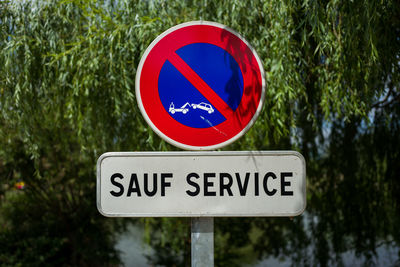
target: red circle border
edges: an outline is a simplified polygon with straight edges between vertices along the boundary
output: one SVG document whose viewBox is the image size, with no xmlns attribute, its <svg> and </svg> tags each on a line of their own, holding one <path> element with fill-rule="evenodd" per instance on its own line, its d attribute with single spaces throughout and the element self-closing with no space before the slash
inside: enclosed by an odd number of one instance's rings
<svg viewBox="0 0 400 267">
<path fill-rule="evenodd" d="M 147 49 L 140 62 L 136 79 L 136 93 L 140 109 L 150 126 L 165 140 L 179 147 L 187 149 L 207 149 L 219 147 L 234 141 L 250 128 L 262 106 L 264 94 L 264 74 L 260 60 L 254 51 L 243 38 L 225 26 L 216 23 L 198 22 L 192 22 L 178 25 L 161 34 Z M 237 61 L 243 76 L 243 94 L 240 104 L 231 117 L 219 124 L 208 128 L 192 128 L 178 122 L 164 109 L 158 94 L 158 77 L 164 63 L 177 49 L 193 43 L 207 43 L 215 45 L 227 51 Z"/>
</svg>

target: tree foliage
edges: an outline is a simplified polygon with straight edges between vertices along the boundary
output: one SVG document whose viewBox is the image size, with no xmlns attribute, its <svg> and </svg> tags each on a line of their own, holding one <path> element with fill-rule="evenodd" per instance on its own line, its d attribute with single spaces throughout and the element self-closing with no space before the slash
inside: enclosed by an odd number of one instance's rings
<svg viewBox="0 0 400 267">
<path fill-rule="evenodd" d="M 29 262 L 37 266 L 44 262 L 69 265 L 86 265 L 118 262 L 112 239 L 115 223 L 101 217 L 95 208 L 95 164 L 98 157 L 105 151 L 176 150 L 154 134 L 144 121 L 137 107 L 134 90 L 136 68 L 145 49 L 156 36 L 173 25 L 193 20 L 215 21 L 228 26 L 243 35 L 255 49 L 263 62 L 267 87 L 264 108 L 253 128 L 240 140 L 225 149 L 232 150 L 299 149 L 307 159 L 308 183 L 308 215 L 294 220 L 265 218 L 217 220 L 216 259 L 220 265 L 237 265 L 234 256 L 249 248 L 258 256 L 285 255 L 303 264 L 340 262 L 340 253 L 353 249 L 370 260 L 381 242 L 400 242 L 397 226 L 399 219 L 399 166 L 400 5 L 398 1 L 339 1 L 280 1 L 276 0 L 230 1 L 191 0 L 183 1 L 107 1 L 65 0 L 60 1 L 44 1 L 0 2 L 0 248 L 0 262 L 10 265 Z M 149 242 L 159 249 L 159 263 L 168 258 L 182 263 L 187 262 L 187 241 L 187 223 L 180 219 L 144 220 L 149 230 Z M 300 258 L 310 244 L 316 245 L 308 260 Z M 26 183 L 25 190 L 17 190 L 12 187 L 18 180 Z M 182 229 L 180 242 L 170 229 Z M 162 254 L 170 247 L 175 254 Z M 243 234 L 243 227 L 253 230 Z"/>
</svg>

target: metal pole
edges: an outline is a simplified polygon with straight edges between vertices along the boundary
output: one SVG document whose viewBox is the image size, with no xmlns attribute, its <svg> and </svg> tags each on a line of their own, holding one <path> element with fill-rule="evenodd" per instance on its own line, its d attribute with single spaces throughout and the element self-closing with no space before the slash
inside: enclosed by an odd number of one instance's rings
<svg viewBox="0 0 400 267">
<path fill-rule="evenodd" d="M 191 257 L 192 267 L 203 267 L 205 266 L 210 267 L 214 266 L 214 217 L 193 217 L 191 220 Z"/>
</svg>

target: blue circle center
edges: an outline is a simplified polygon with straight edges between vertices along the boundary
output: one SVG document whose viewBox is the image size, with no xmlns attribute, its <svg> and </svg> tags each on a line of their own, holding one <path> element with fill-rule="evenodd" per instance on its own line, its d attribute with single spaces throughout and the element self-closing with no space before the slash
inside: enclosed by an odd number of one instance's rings
<svg viewBox="0 0 400 267">
<path fill-rule="evenodd" d="M 158 88 L 159 94 L 162 104 L 167 112 L 177 121 L 187 126 L 195 128 L 206 128 L 216 126 L 227 119 L 212 105 L 212 99 L 207 99 L 196 89 L 195 85 L 191 83 L 167 60 L 162 67 L 160 73 L 158 81 Z M 195 43 L 185 46 L 177 50 L 176 54 L 184 60 L 210 88 L 216 92 L 223 101 L 235 112 L 240 103 L 243 93 L 243 77 L 238 64 L 228 52 L 217 46 L 206 43 Z"/>
</svg>

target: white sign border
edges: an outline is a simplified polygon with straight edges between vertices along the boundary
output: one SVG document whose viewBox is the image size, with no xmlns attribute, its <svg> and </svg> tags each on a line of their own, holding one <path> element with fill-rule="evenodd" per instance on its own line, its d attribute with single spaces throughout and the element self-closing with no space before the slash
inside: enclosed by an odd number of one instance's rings
<svg viewBox="0 0 400 267">
<path fill-rule="evenodd" d="M 211 217 L 209 216 L 216 217 L 294 217 L 302 214 L 306 208 L 306 188 L 307 184 L 306 179 L 306 165 L 305 160 L 302 154 L 296 151 L 179 151 L 177 152 L 106 152 L 100 156 L 97 163 L 96 201 L 98 210 L 103 216 L 110 217 Z M 295 213 L 277 213 L 272 215 L 258 214 L 251 215 L 245 214 L 242 215 L 238 214 L 231 214 L 227 213 L 221 214 L 194 214 L 192 213 L 187 215 L 180 213 L 159 213 L 149 216 L 149 214 L 126 214 L 114 213 L 110 214 L 103 212 L 101 205 L 101 164 L 104 159 L 108 157 L 152 157 L 161 156 L 165 157 L 180 156 L 199 156 L 197 157 L 206 156 L 247 156 L 286 156 L 290 155 L 298 157 L 300 159 L 303 170 L 302 175 L 303 187 L 302 185 L 303 195 L 303 201 L 304 205 L 301 210 Z"/>
</svg>

